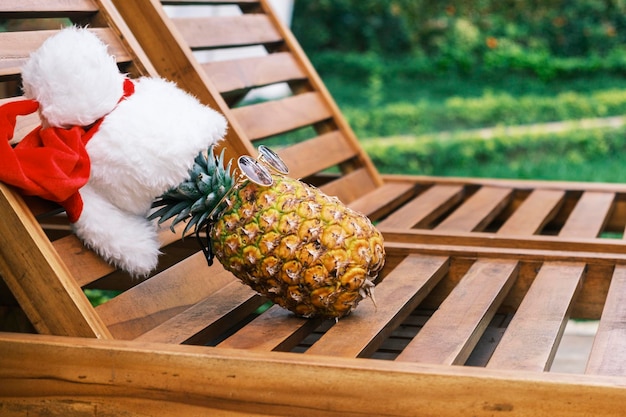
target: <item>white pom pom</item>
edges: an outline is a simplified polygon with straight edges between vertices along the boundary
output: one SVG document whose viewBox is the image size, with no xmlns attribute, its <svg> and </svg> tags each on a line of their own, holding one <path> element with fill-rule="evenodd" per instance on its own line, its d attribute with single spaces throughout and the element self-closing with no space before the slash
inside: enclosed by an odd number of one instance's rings
<svg viewBox="0 0 626 417">
<path fill-rule="evenodd" d="M 120 73 L 114 57 L 108 54 L 106 45 L 87 29 L 74 27 L 68 27 L 46 40 L 39 49 L 32 53 L 29 59 L 22 69 L 24 92 L 27 97 L 35 99 L 40 103 L 41 114 L 48 124 L 55 127 L 68 127 L 72 125 L 87 126 L 108 113 L 115 107 L 123 93 L 124 75 Z"/>
</svg>

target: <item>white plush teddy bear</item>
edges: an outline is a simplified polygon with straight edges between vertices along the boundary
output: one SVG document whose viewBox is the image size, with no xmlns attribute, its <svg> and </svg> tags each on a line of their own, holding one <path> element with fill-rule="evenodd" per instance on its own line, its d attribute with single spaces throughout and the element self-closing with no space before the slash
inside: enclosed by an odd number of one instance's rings
<svg viewBox="0 0 626 417">
<path fill-rule="evenodd" d="M 145 276 L 156 267 L 159 250 L 156 226 L 146 219 L 154 199 L 186 178 L 197 153 L 223 138 L 227 125 L 223 117 L 171 83 L 159 78 L 142 78 L 130 81 L 119 72 L 115 59 L 107 53 L 107 47 L 87 29 L 72 27 L 63 30 L 47 40 L 29 59 L 22 70 L 25 97 L 38 101 L 43 126 L 69 128 L 73 126 L 91 127 L 93 123 L 100 123 L 95 133 L 85 146 L 91 164 L 88 182 L 79 191 L 83 205 L 79 217 L 73 224 L 74 231 L 81 240 L 108 261 L 136 276 Z"/>
</svg>

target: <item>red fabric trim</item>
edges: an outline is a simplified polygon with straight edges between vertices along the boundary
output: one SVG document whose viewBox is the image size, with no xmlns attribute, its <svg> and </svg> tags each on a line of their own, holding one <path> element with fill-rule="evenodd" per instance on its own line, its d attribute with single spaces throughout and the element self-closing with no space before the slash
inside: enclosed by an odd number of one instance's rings
<svg viewBox="0 0 626 417">
<path fill-rule="evenodd" d="M 24 194 L 38 196 L 61 204 L 66 210 L 69 220 L 73 223 L 77 221 L 82 211 L 83 204 L 78 190 L 88 182 L 90 171 L 90 161 L 85 146 L 98 130 L 105 117 L 98 120 L 90 127 L 86 129 L 80 126 L 74 126 L 68 129 L 51 127 L 45 128 L 37 127 L 13 148 L 7 142 L 13 138 L 17 117 L 34 113 L 40 107 L 36 100 L 23 100 L 8 103 L 0 107 L 0 181 L 18 187 Z M 127 78 L 124 83 L 124 94 L 120 101 L 134 93 L 134 84 Z"/>
</svg>

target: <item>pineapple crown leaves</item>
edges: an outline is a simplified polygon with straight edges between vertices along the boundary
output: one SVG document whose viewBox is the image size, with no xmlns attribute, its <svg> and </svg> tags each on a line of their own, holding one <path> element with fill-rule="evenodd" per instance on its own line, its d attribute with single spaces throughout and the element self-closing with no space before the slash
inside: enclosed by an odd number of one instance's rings
<svg viewBox="0 0 626 417">
<path fill-rule="evenodd" d="M 189 177 L 177 186 L 170 189 L 164 193 L 152 204 L 152 208 L 160 208 L 149 215 L 148 219 L 153 220 L 159 218 L 158 223 L 159 225 L 170 219 L 174 218 L 170 226 L 172 232 L 177 224 L 188 219 L 189 220 L 183 232 L 183 236 L 195 226 L 196 229 L 202 225 L 232 187 L 234 181 L 231 172 L 232 160 L 224 167 L 224 149 L 216 159 L 213 148 L 210 147 L 206 154 L 202 152 L 197 155 L 189 172 Z"/>
</svg>

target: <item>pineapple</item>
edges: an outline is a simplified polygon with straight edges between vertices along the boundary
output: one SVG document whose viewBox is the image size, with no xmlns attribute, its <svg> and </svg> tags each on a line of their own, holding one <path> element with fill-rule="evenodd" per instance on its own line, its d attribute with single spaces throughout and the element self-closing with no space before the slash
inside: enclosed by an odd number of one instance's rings
<svg viewBox="0 0 626 417">
<path fill-rule="evenodd" d="M 275 303 L 302 317 L 338 318 L 347 315 L 362 299 L 372 295 L 375 279 L 382 268 L 385 256 L 382 236 L 365 216 L 346 207 L 335 197 L 329 197 L 316 188 L 289 177 L 277 170 L 271 172 L 250 157 L 240 157 L 239 167 L 246 172 L 251 168 L 259 175 L 255 182 L 248 178 L 235 179 L 230 172 L 230 164 L 224 168 L 223 152 L 217 160 L 210 148 L 207 154 L 199 154 L 187 180 L 164 194 L 155 202 L 154 207 L 162 207 L 151 215 L 151 219 L 160 218 L 159 224 L 173 217 L 172 227 L 181 221 L 188 220 L 184 233 L 195 227 L 197 234 L 206 225 L 209 242 L 205 252 L 209 261 L 213 253 L 224 267 L 246 284 Z M 277 158 L 273 152 L 261 146 L 260 151 L 271 159 Z"/>
</svg>

